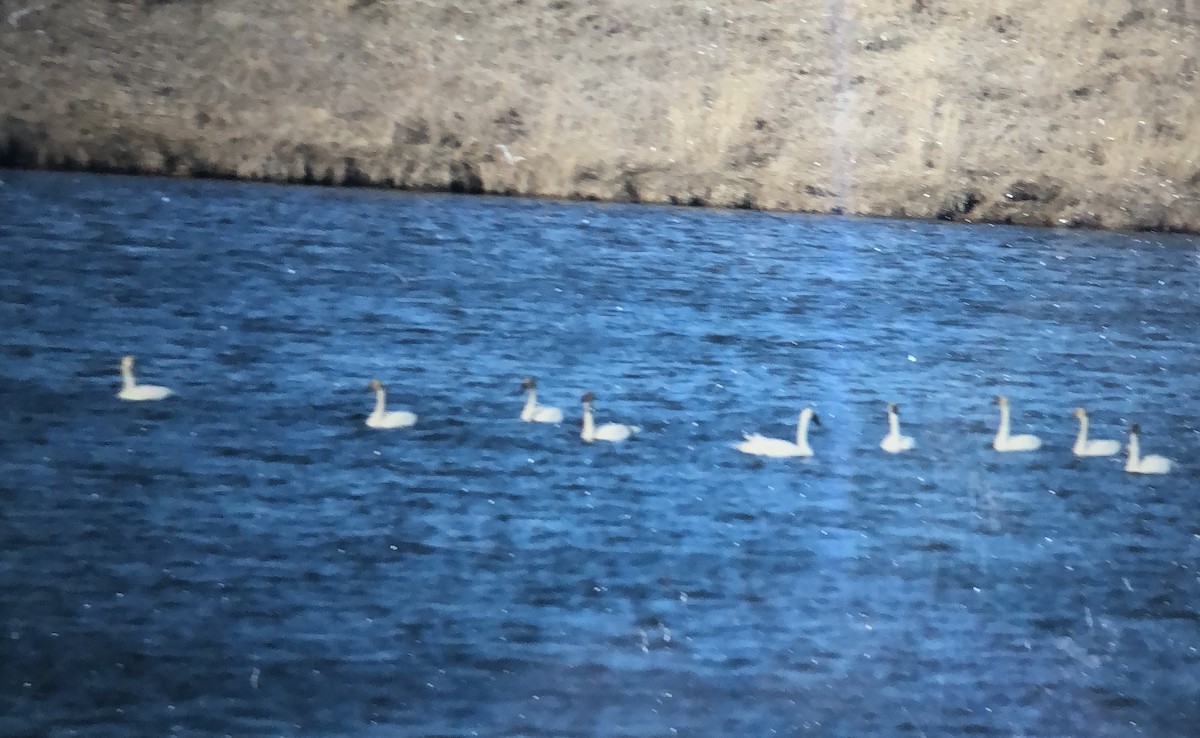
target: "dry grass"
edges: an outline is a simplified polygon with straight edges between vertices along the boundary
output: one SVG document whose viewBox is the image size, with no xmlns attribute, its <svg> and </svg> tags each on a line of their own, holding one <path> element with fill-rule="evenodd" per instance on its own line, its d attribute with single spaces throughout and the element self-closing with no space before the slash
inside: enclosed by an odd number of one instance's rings
<svg viewBox="0 0 1200 738">
<path fill-rule="evenodd" d="M 51 2 L 0 32 L 0 151 L 10 162 L 298 181 L 321 181 L 532 194 L 1019 222 L 1200 229 L 1200 98 L 1197 92 L 1200 1 L 1171 0 L 1152 10 L 1130 0 L 1068 0 L 1049 11 L 1044 0 L 1000 0 L 984 8 L 925 0 L 691 3 L 626 0 L 327 0 L 306 5 L 225 1 L 122 2 Z M 505 144 L 521 161 L 509 164 L 494 145 Z M 5 15 L 19 4 L 2 0 Z"/>
</svg>

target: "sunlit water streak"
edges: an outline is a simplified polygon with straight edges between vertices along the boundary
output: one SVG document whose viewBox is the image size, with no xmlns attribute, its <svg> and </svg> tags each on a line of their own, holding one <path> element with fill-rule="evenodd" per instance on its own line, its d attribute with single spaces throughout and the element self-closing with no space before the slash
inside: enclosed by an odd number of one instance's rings
<svg viewBox="0 0 1200 738">
<path fill-rule="evenodd" d="M 0 190 L 0 352 L 0 734 L 573 735 L 1187 735 L 1200 721 L 1197 481 L 1200 272 L 1196 241 L 1176 238 L 176 181 L 5 172 Z M 1117 437 L 1137 418 L 1146 450 L 1179 460 L 1178 472 L 1154 480 L 1122 474 L 1119 459 L 1074 460 L 1072 408 L 1088 406 L 1095 436 Z M 747 430 L 788 437 L 804 404 L 821 412 L 813 459 L 764 462 L 729 448 Z M 1001 457 L 988 451 L 997 391 L 1013 398 L 1015 427 L 1048 441 L 1042 452 Z M 578 396 L 595 390 L 598 418 L 642 425 L 638 439 L 613 447 L 578 442 Z M 415 429 L 377 433 L 363 427 L 372 376 L 388 382 L 390 402 L 422 416 Z M 181 397 L 153 405 L 119 403 L 117 361 L 134 352 L 142 380 L 172 386 Z M 542 400 L 569 410 L 562 427 L 518 423 L 523 375 L 539 377 Z M 894 457 L 879 451 L 888 400 L 899 402 L 917 451 Z"/>
</svg>

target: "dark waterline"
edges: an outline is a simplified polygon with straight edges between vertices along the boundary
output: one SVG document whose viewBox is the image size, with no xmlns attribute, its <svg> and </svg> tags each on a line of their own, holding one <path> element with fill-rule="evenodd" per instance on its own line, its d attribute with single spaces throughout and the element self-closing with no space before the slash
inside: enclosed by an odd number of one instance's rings
<svg viewBox="0 0 1200 738">
<path fill-rule="evenodd" d="M 1200 442 L 1200 250 L 1196 239 L 368 191 L 0 171 L 0 593 L 0 735 L 300 735 L 437 736 L 894 735 L 1181 736 L 1200 726 L 1200 469 L 1194 461 Z M 1076 404 L 1090 408 L 1093 436 L 1117 438 L 1137 419 L 1145 450 L 1180 462 L 1175 473 L 1153 479 L 1123 474 L 1120 459 L 1075 460 L 1070 454 Z M 729 448 L 746 430 L 787 437 L 803 405 L 820 410 L 813 460 L 757 461 Z M 593 389 L 599 418 L 640 424 L 639 438 L 613 448 L 579 444 L 577 399 Z M 998 391 L 1013 398 L 1015 426 L 1047 441 L 1039 453 L 999 456 L 988 449 Z M 363 428 L 372 376 L 389 384 L 391 404 L 422 416 L 417 428 L 382 433 Z M 151 405 L 116 401 L 118 359 L 136 353 L 142 380 L 172 386 L 181 396 Z M 543 401 L 567 410 L 561 427 L 518 423 L 524 374 L 539 376 Z M 879 451 L 886 401 L 898 401 L 917 450 L 895 458 Z"/>
</svg>

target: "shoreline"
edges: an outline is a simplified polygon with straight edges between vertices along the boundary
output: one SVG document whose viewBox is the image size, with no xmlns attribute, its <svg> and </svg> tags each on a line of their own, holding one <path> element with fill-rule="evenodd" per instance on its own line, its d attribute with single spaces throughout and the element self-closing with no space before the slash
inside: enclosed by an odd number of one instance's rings
<svg viewBox="0 0 1200 738">
<path fill-rule="evenodd" d="M 979 226 L 1022 229 L 1034 231 L 1057 230 L 1075 233 L 1093 233 L 1105 235 L 1130 235 L 1149 234 L 1180 237 L 1190 241 L 1200 237 L 1200 231 L 1153 228 L 1149 227 L 1101 228 L 1084 224 L 1051 224 L 1004 222 L 969 219 L 886 215 L 829 211 L 774 210 L 755 207 L 717 206 L 692 202 L 652 202 L 602 198 L 594 196 L 578 197 L 510 192 L 464 192 L 443 188 L 406 188 L 370 183 L 333 183 L 314 181 L 269 180 L 217 175 L 179 175 L 157 172 L 121 171 L 99 167 L 47 167 L 15 166 L 0 160 L 0 171 L 70 175 L 87 175 L 141 178 L 161 178 L 174 181 L 229 182 L 250 186 L 259 185 L 312 188 L 332 190 L 363 190 L 401 195 L 458 196 L 511 199 L 572 204 L 639 206 L 747 214 L 754 213 L 779 216 L 829 217 L 915 223 L 944 226 Z"/>
</svg>

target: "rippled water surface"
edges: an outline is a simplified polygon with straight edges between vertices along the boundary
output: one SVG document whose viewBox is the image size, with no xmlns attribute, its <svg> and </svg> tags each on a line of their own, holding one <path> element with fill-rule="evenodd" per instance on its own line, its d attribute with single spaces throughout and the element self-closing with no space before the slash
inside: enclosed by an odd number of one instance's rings
<svg viewBox="0 0 1200 738">
<path fill-rule="evenodd" d="M 0 735 L 611 736 L 1183 736 L 1200 726 L 1200 249 L 1192 239 L 143 179 L 0 172 Z M 1074 460 L 1072 408 L 1089 407 L 1095 436 L 1123 439 L 1127 423 L 1141 421 L 1144 447 L 1180 462 L 1167 477 L 1127 476 L 1118 458 Z M 747 430 L 787 437 L 805 404 L 820 412 L 813 460 L 756 460 L 729 447 Z M 1012 397 L 1015 426 L 1047 441 L 1040 452 L 999 456 L 988 448 L 999 391 Z M 636 423 L 643 431 L 627 444 L 586 446 L 577 436 L 582 391 L 596 392 L 598 419 Z M 363 427 L 373 376 L 389 384 L 391 404 L 420 414 L 416 428 L 381 432 Z M 135 353 L 141 378 L 179 392 L 165 403 L 120 403 L 116 362 Z M 562 426 L 519 423 L 519 379 L 537 375 L 544 401 L 567 410 Z M 918 450 L 896 457 L 879 451 L 886 402 L 897 401 Z"/>
</svg>

